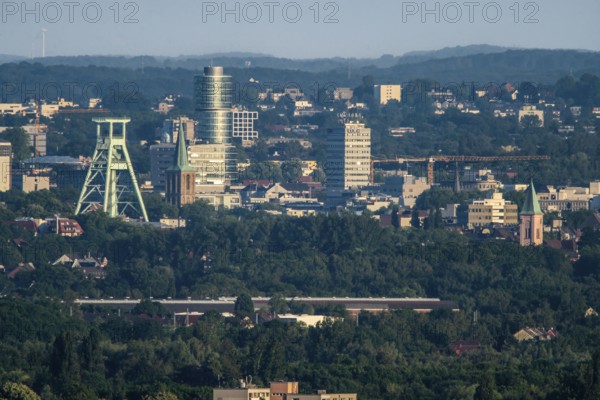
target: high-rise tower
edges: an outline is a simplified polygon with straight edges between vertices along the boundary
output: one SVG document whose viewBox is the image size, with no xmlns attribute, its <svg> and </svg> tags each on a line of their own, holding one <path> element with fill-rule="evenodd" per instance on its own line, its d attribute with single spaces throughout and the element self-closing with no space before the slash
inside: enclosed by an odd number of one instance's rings
<svg viewBox="0 0 600 400">
<path fill-rule="evenodd" d="M 232 120 L 231 116 L 232 96 L 232 84 L 231 77 L 224 74 L 223 67 L 205 67 L 203 75 L 196 76 L 194 84 L 195 100 L 195 109 L 197 113 L 198 123 L 197 137 L 203 145 L 211 145 L 211 151 L 215 153 L 213 159 L 223 160 L 220 168 L 215 168 L 214 164 L 209 168 L 211 175 L 208 180 L 228 185 L 235 178 L 237 170 L 235 148 L 232 144 Z"/>
<path fill-rule="evenodd" d="M 520 243 L 522 246 L 541 245 L 543 242 L 543 216 L 534 186 L 532 181 L 527 191 L 525 203 L 523 205 L 520 215 Z"/>
<path fill-rule="evenodd" d="M 189 165 L 187 152 L 185 135 L 182 124 L 180 124 L 174 163 L 171 167 L 167 169 L 165 174 L 166 180 L 165 194 L 167 202 L 180 208 L 182 205 L 194 203 L 195 199 L 195 170 Z"/>
<path fill-rule="evenodd" d="M 356 119 L 341 119 L 341 125 L 329 130 L 327 136 L 327 165 L 326 163 L 328 201 L 335 201 L 342 198 L 345 192 L 369 185 L 371 170 L 371 129 L 365 127 L 364 123 Z"/>
<path fill-rule="evenodd" d="M 128 211 L 133 211 L 147 221 L 147 215 L 126 145 L 126 124 L 132 120 L 128 118 L 96 118 L 92 120 L 97 123 L 97 144 L 80 196 L 75 213 L 75 215 L 96 209 L 99 205 L 111 217 L 127 215 Z M 101 132 L 101 124 L 108 124 L 108 131 Z M 114 130 L 114 124 L 121 124 L 121 129 Z"/>
</svg>

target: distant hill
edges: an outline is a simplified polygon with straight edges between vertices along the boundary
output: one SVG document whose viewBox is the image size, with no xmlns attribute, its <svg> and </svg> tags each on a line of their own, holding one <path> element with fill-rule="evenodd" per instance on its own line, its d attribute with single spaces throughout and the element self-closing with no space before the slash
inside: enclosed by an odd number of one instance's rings
<svg viewBox="0 0 600 400">
<path fill-rule="evenodd" d="M 12 62 L 17 62 L 21 61 L 26 60 L 26 57 L 14 55 L 4 54 L 0 54 L 0 64 L 2 64 Z"/>
<path fill-rule="evenodd" d="M 572 50 L 510 50 L 500 53 L 478 54 L 459 57 L 432 59 L 417 63 L 397 65 L 392 67 L 374 72 L 373 75 L 383 80 L 396 81 L 400 78 L 404 81 L 419 78 L 426 78 L 435 79 L 442 82 L 451 82 L 472 81 L 481 82 L 530 81 L 542 83 L 554 83 L 561 77 L 571 74 L 578 76 L 584 73 L 592 73 L 600 76 L 600 52 L 592 52 Z"/>
<path fill-rule="evenodd" d="M 268 66 L 260 66 L 270 58 L 255 58 L 249 66 L 240 64 L 237 58 L 212 58 L 212 64 L 227 66 L 227 72 L 239 82 L 246 82 L 252 78 L 261 82 L 278 82 L 282 85 L 296 83 L 307 93 L 314 94 L 316 81 L 322 87 L 326 84 L 355 87 L 361 84 L 362 77 L 370 74 L 377 83 L 403 83 L 420 78 L 434 79 L 443 84 L 466 82 L 477 82 L 482 85 L 491 82 L 498 84 L 509 81 L 515 83 L 526 81 L 548 84 L 553 84 L 562 77 L 571 74 L 579 76 L 585 73 L 591 73 L 600 76 L 600 53 L 570 50 L 509 50 L 502 52 L 430 59 L 418 62 L 395 63 L 387 67 L 377 67 L 370 65 L 352 68 L 349 75 L 347 65 L 336 59 L 322 60 L 315 67 L 319 66 L 319 71 L 287 68 L 296 60 L 276 59 Z M 211 60 L 197 59 L 176 60 L 169 58 L 162 59 L 151 57 L 93 57 L 67 58 L 50 58 L 43 60 L 54 65 L 27 62 L 0 64 L 0 75 L 4 81 L 35 83 L 93 82 L 100 85 L 108 93 L 116 80 L 122 87 L 129 82 L 135 83 L 141 94 L 149 101 L 168 94 L 180 94 L 191 97 L 193 77 L 206 65 L 210 65 Z M 309 61 L 303 60 L 304 66 L 310 65 Z"/>
<path fill-rule="evenodd" d="M 427 61 L 427 60 L 469 56 L 471 55 L 484 54 L 501 53 L 511 49 L 510 48 L 490 45 L 471 45 L 465 46 L 447 47 L 439 50 L 431 51 L 420 51 L 408 52 L 401 56 L 396 58 L 397 60 L 396 64 L 403 64 Z"/>
<path fill-rule="evenodd" d="M 194 69 L 200 69 L 206 65 L 221 65 L 225 67 L 258 67 L 299 70 L 314 72 L 319 72 L 342 68 L 361 68 L 366 67 L 387 68 L 399 64 L 415 63 L 434 59 L 481 54 L 495 53 L 507 50 L 507 48 L 487 45 L 471 45 L 469 46 L 460 46 L 433 51 L 411 52 L 401 56 L 385 55 L 378 58 L 344 58 L 340 57 L 309 59 L 291 59 L 262 54 L 237 52 L 227 53 L 216 53 L 204 55 L 186 55 L 175 57 L 141 56 L 92 56 L 88 55 L 78 56 L 58 56 L 34 59 L 34 62 L 39 62 L 45 65 L 102 66 L 123 68 L 164 67 Z"/>
</svg>

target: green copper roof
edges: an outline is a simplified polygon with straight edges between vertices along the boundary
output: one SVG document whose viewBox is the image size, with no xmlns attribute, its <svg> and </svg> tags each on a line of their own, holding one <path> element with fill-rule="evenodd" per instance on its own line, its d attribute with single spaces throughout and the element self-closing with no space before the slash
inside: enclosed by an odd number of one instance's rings
<svg viewBox="0 0 600 400">
<path fill-rule="evenodd" d="M 189 171 L 195 171 L 188 163 L 187 151 L 185 141 L 185 136 L 183 128 L 183 123 L 180 122 L 179 127 L 177 144 L 176 148 L 175 161 L 174 165 L 167 170 L 174 171 L 180 171 L 184 172 Z"/>
<path fill-rule="evenodd" d="M 534 186 L 533 182 L 532 180 L 526 194 L 526 199 L 524 203 L 521 211 L 521 215 L 542 215 L 543 213 L 541 210 L 540 206 Z"/>
</svg>

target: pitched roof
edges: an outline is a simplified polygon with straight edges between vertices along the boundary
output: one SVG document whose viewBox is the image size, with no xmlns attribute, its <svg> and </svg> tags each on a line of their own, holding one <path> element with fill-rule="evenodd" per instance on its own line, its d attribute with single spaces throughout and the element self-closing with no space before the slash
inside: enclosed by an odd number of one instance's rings
<svg viewBox="0 0 600 400">
<path fill-rule="evenodd" d="M 543 211 L 542 213 L 533 182 L 532 180 L 526 194 L 526 199 L 524 203 L 521 211 L 521 215 L 543 215 Z"/>
<path fill-rule="evenodd" d="M 185 140 L 185 134 L 183 130 L 183 125 L 184 124 L 180 123 L 179 128 L 178 138 L 177 142 L 176 155 L 174 163 L 168 170 L 169 171 L 193 172 L 195 170 L 188 164 L 187 150 Z"/>
</svg>

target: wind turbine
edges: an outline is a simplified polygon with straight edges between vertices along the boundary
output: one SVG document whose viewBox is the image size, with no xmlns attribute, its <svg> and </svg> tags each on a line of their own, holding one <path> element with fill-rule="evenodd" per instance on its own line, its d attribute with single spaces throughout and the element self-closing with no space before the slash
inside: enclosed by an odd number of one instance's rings
<svg viewBox="0 0 600 400">
<path fill-rule="evenodd" d="M 42 35 L 42 58 L 45 58 L 45 35 L 47 31 L 47 29 L 43 29 L 45 28 L 41 29 Z"/>
</svg>

